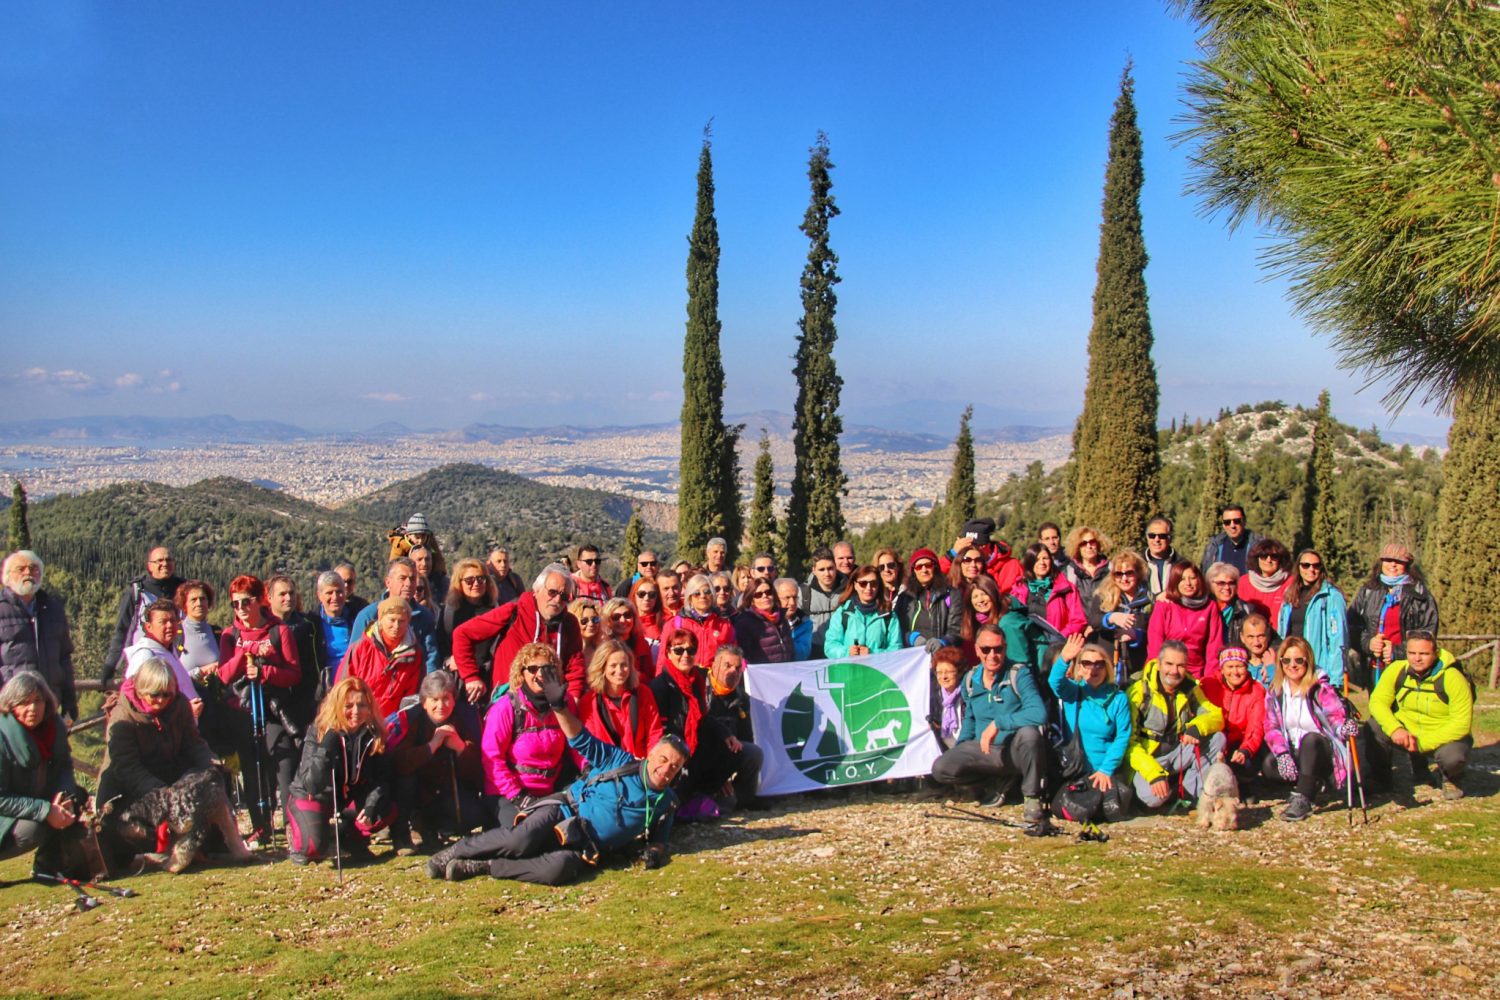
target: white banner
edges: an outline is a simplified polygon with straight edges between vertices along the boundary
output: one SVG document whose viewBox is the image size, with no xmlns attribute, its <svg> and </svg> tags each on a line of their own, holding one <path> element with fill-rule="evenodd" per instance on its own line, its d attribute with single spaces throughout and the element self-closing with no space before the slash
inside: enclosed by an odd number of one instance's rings
<svg viewBox="0 0 1500 1000">
<path fill-rule="evenodd" d="M 778 795 L 871 781 L 927 775 L 942 750 L 926 720 L 930 695 L 929 655 L 918 648 L 862 657 L 746 666 L 745 675 L 756 742 L 764 752 L 759 794 Z"/>
</svg>

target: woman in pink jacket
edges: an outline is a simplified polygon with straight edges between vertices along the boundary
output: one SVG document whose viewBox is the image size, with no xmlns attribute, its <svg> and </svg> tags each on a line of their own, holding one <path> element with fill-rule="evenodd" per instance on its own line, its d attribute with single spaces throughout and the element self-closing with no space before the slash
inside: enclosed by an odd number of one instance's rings
<svg viewBox="0 0 1500 1000">
<path fill-rule="evenodd" d="M 533 800 L 553 794 L 577 773 L 565 765 L 581 766 L 582 760 L 570 747 L 543 695 L 542 672 L 548 665 L 561 672 L 561 663 L 554 649 L 545 643 L 527 643 L 520 648 L 512 662 L 506 691 L 492 702 L 486 717 L 481 743 L 486 805 L 493 810 L 497 826 L 510 827 L 519 813 L 527 810 Z M 568 709 L 576 714 L 576 704 L 570 695 Z"/>
<path fill-rule="evenodd" d="M 1211 664 L 1216 668 L 1220 650 L 1223 645 L 1222 620 L 1215 603 L 1209 597 L 1204 579 L 1198 567 L 1188 562 L 1178 562 L 1171 567 L 1166 587 L 1158 599 L 1151 615 L 1147 638 L 1147 658 L 1156 659 L 1163 641 L 1176 640 L 1184 643 L 1188 650 L 1187 670 L 1196 679 L 1202 681 Z"/>
</svg>

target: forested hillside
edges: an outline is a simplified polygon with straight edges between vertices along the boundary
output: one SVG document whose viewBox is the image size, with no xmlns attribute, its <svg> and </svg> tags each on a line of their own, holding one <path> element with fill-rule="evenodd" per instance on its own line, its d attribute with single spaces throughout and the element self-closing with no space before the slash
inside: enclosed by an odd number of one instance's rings
<svg viewBox="0 0 1500 1000">
<path fill-rule="evenodd" d="M 1250 526 L 1291 546 L 1299 541 L 1314 410 L 1268 402 L 1223 412 L 1216 421 L 1174 422 L 1159 434 L 1162 453 L 1161 491 L 1164 513 L 1174 520 L 1177 550 L 1197 560 L 1206 540 L 1197 526 L 1213 433 L 1222 429 L 1229 452 L 1227 493 L 1246 507 Z M 1381 543 L 1399 537 L 1421 553 L 1435 516 L 1438 490 L 1441 484 L 1441 458 L 1434 449 L 1419 455 L 1409 447 L 1395 448 L 1383 442 L 1375 429 L 1361 430 L 1334 422 L 1335 486 L 1333 503 L 1338 529 L 1339 551 L 1327 554 L 1335 581 L 1351 592 L 1368 570 Z M 1046 474 L 1037 462 L 1022 476 L 1013 476 L 1002 488 L 978 496 L 978 513 L 998 520 L 1000 536 L 1021 547 L 1035 539 L 1039 524 L 1050 519 L 1069 527 L 1063 488 L 1066 465 Z M 942 537 L 945 512 L 941 502 L 929 513 L 911 509 L 867 530 L 856 542 L 861 555 L 888 544 L 906 554 L 919 544 L 945 550 L 954 540 Z M 1144 539 L 1120 539 L 1117 544 L 1143 545 Z"/>
</svg>

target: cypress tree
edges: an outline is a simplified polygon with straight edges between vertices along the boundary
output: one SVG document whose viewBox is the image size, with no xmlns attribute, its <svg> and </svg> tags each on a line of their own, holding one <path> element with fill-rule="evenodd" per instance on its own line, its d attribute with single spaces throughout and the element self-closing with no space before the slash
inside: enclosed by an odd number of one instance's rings
<svg viewBox="0 0 1500 1000">
<path fill-rule="evenodd" d="M 1092 326 L 1088 340 L 1089 362 L 1083 409 L 1075 428 L 1072 515 L 1076 523 L 1086 524 L 1130 546 L 1143 537 L 1146 523 L 1159 506 L 1159 459 L 1157 427 L 1158 387 L 1151 351 L 1153 341 L 1144 273 L 1147 262 L 1139 202 L 1143 179 L 1141 135 L 1136 120 L 1131 69 L 1127 63 L 1111 120 Z"/>
<path fill-rule="evenodd" d="M 798 387 L 794 425 L 795 466 L 786 518 L 786 561 L 789 572 L 799 573 L 805 570 L 809 554 L 819 546 L 835 543 L 845 530 L 840 500 L 847 480 L 841 468 L 839 437 L 843 426 L 838 411 L 841 385 L 832 353 L 837 334 L 834 322 L 838 257 L 829 246 L 829 223 L 839 212 L 832 195 L 828 137 L 821 131 L 810 153 L 808 173 L 811 189 L 810 202 L 800 229 L 809 239 L 809 253 L 800 283 L 803 308 L 794 369 Z"/>
<path fill-rule="evenodd" d="M 32 548 L 28 520 L 28 501 L 25 489 L 20 480 L 16 480 L 13 485 L 12 502 L 10 511 L 9 542 L 10 551 Z"/>
<path fill-rule="evenodd" d="M 1486 401 L 1477 390 L 1459 393 L 1448 440 L 1449 448 L 1443 466 L 1436 524 L 1429 550 L 1429 578 L 1440 604 L 1443 632 L 1473 634 L 1495 633 L 1500 611 L 1500 578 L 1495 574 L 1492 541 L 1500 532 L 1500 404 Z"/>
<path fill-rule="evenodd" d="M 1335 508 L 1334 447 L 1336 432 L 1331 414 L 1330 396 L 1326 389 L 1320 393 L 1314 424 L 1312 447 L 1308 458 L 1302 522 L 1299 544 L 1311 546 L 1321 553 L 1326 563 L 1325 572 L 1331 574 L 1335 567 L 1343 568 Z"/>
<path fill-rule="evenodd" d="M 721 326 L 718 316 L 718 267 L 720 251 L 714 208 L 714 188 L 709 130 L 705 127 L 697 177 L 697 202 L 686 267 L 688 299 L 683 359 L 684 397 L 681 412 L 681 445 L 678 499 L 678 556 L 700 562 L 707 539 L 721 534 L 730 543 L 729 559 L 734 559 L 740 538 L 738 462 L 734 453 L 737 435 L 724 425 L 722 408 L 725 380 L 719 341 Z"/>
<path fill-rule="evenodd" d="M 749 547 L 753 553 L 766 552 L 777 554 L 776 535 L 777 524 L 774 508 L 774 467 L 768 435 L 763 431 L 759 445 L 759 453 L 753 470 L 753 487 L 749 525 Z"/>
<path fill-rule="evenodd" d="M 1194 546 L 1200 550 L 1220 529 L 1219 521 L 1224 507 L 1230 502 L 1230 469 L 1228 443 L 1222 423 L 1214 432 L 1210 440 L 1205 467 L 1202 474 Z"/>
<path fill-rule="evenodd" d="M 943 537 L 945 541 L 958 538 L 962 533 L 963 525 L 975 516 L 976 498 L 975 454 L 970 426 L 974 407 L 970 404 L 962 414 L 958 435 L 956 439 L 954 460 L 946 495 L 947 519 L 947 530 Z"/>
<path fill-rule="evenodd" d="M 639 555 L 644 546 L 643 525 L 639 508 L 633 507 L 631 516 L 625 529 L 621 557 L 622 573 L 628 580 L 632 573 L 636 572 L 636 566 Z"/>
</svg>

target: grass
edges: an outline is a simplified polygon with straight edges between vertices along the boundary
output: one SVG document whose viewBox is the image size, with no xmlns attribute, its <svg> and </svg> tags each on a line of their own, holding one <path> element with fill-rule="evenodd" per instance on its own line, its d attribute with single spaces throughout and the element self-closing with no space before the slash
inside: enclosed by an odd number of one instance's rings
<svg viewBox="0 0 1500 1000">
<path fill-rule="evenodd" d="M 1254 995 L 1281 987 L 1287 963 L 1311 944 L 1330 957 L 1311 976 L 1348 995 L 1474 996 L 1500 980 L 1500 958 L 1472 946 L 1500 916 L 1500 817 L 1496 805 L 1500 705 L 1483 705 L 1476 795 L 1458 803 L 1380 804 L 1369 827 L 1349 829 L 1342 810 L 1325 811 L 1306 824 L 1280 824 L 1264 806 L 1246 812 L 1252 828 L 1230 836 L 1202 833 L 1185 817 L 1143 819 L 1112 829 L 1108 844 L 1080 844 L 1068 836 L 1035 840 L 1003 826 L 942 816 L 941 807 L 859 792 L 847 800 L 798 798 L 754 819 L 681 831 L 672 864 L 658 871 L 612 867 L 573 887 L 550 889 L 480 879 L 456 885 L 427 879 L 420 858 L 390 858 L 347 871 L 343 888 L 328 865 L 195 869 L 182 876 L 149 875 L 128 880 L 142 895 L 78 914 L 66 890 L 25 881 L 29 858 L 0 863 L 6 914 L 2 994 L 111 996 L 147 990 L 155 998 L 223 996 L 436 996 L 580 994 L 608 996 L 780 996 L 832 992 L 864 996 L 939 994 L 987 983 L 996 993 L 1086 994 L 1123 980 L 1169 994 L 1176 975 L 1221 995 Z M 1365 968 L 1383 934 L 1396 943 L 1375 969 Z"/>
</svg>

